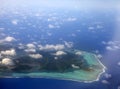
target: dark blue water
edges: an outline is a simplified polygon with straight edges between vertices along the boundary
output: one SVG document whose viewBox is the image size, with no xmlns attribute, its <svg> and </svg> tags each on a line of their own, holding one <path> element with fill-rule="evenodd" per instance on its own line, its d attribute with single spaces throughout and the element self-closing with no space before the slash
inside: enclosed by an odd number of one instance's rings
<svg viewBox="0 0 120 89">
<path fill-rule="evenodd" d="M 102 44 L 102 41 L 109 42 L 107 41 L 113 40 L 113 38 L 116 32 L 115 28 L 116 24 L 116 12 L 112 11 L 104 12 L 106 11 L 100 12 L 93 12 L 95 11 L 87 12 L 81 12 L 77 11 L 77 12 L 62 13 L 58 12 L 54 15 L 52 16 L 58 17 L 58 22 L 57 24 L 61 27 L 59 28 L 50 29 L 48 28 L 49 22 L 47 22 L 47 15 L 43 16 L 44 20 L 37 17 L 31 16 L 26 15 L 27 19 L 25 20 L 24 21 L 23 16 L 15 15 L 16 14 L 7 15 L 3 15 L 0 19 L 0 27 L 3 27 L 7 30 L 1 31 L 8 36 L 12 36 L 19 40 L 18 41 L 13 43 L 14 45 L 17 44 L 21 43 L 25 44 L 33 42 L 37 42 L 43 44 L 61 44 L 65 42 L 63 41 L 69 41 L 74 43 L 74 47 L 72 48 L 83 50 L 90 52 L 95 52 L 97 49 L 101 55 L 102 53 L 103 58 L 101 60 L 103 64 L 107 67 L 106 73 L 112 74 L 110 75 L 113 77 L 107 78 L 104 75 L 104 73 L 101 77 L 99 81 L 91 83 L 76 82 L 63 80 L 48 79 L 40 78 L 1 78 L 0 81 L 0 89 L 117 89 L 120 84 L 120 66 L 117 65 L 120 59 L 120 50 L 110 52 L 106 50 L 106 45 Z M 68 17 L 76 17 L 78 21 L 70 22 L 64 22 L 60 19 L 65 19 Z M 19 24 L 15 26 L 11 24 L 10 20 L 15 19 L 13 18 L 20 20 Z M 98 30 L 93 31 L 89 30 L 88 29 L 89 25 Z M 101 28 L 96 28 L 96 24 L 98 24 L 104 26 Z M 110 83 L 102 83 L 103 80 L 105 80 L 109 82 Z M 47 35 L 47 32 L 52 33 L 52 36 Z M 28 22 L 32 24 L 33 25 L 28 26 Z M 50 23 L 54 24 L 55 22 L 54 21 L 50 22 Z M 4 38 L 6 36 L 1 36 L 0 38 Z M 14 33 L 12 32 L 16 33 L 18 34 L 12 34 Z M 22 29 L 19 27 L 23 27 Z M 30 35 L 29 37 L 27 36 Z"/>
</svg>

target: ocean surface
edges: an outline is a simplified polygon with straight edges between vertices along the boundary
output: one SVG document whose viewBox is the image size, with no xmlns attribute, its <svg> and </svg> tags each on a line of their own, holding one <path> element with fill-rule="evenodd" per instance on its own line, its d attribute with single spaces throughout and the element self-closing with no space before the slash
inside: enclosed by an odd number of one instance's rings
<svg viewBox="0 0 120 89">
<path fill-rule="evenodd" d="M 22 78 L 0 78 L 0 89 L 120 89 L 120 35 L 119 37 L 120 31 L 119 27 L 120 19 L 119 14 L 117 10 L 112 10 L 110 9 L 106 11 L 104 10 L 98 11 L 94 10 L 88 11 L 87 10 L 83 11 L 75 10 L 77 11 L 67 11 L 59 10 L 61 11 L 56 10 L 48 11 L 49 12 L 39 11 L 35 10 L 35 11 L 30 13 L 31 10 L 27 12 L 14 12 L 9 11 L 5 13 L 0 14 L 0 38 L 2 42 L 1 45 L 3 42 L 2 38 L 3 39 L 8 36 L 13 37 L 18 40 L 17 41 L 9 43 L 13 45 L 32 43 L 45 45 L 46 44 L 63 44 L 66 42 L 72 43 L 73 47 L 73 49 L 76 49 L 85 51 L 97 54 L 103 56 L 100 60 L 106 68 L 106 69 L 105 73 L 101 75 L 99 81 L 94 82 L 90 83 L 79 82 L 64 80 L 40 78 L 26 78 L 28 77 Z"/>
</svg>

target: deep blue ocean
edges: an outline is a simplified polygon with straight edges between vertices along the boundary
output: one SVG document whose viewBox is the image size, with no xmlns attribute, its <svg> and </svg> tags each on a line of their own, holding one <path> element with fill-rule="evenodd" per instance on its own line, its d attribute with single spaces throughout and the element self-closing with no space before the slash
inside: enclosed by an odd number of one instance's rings
<svg viewBox="0 0 120 89">
<path fill-rule="evenodd" d="M 0 15 L 0 39 L 4 39 L 7 36 L 11 36 L 18 40 L 10 44 L 16 45 L 20 43 L 25 44 L 33 42 L 44 45 L 47 44 L 62 44 L 66 41 L 67 42 L 72 42 L 73 44 L 73 48 L 102 55 L 102 57 L 100 60 L 105 66 L 106 67 L 106 71 L 105 73 L 101 75 L 100 80 L 95 82 L 90 83 L 78 82 L 63 80 L 50 79 L 40 78 L 0 78 L 0 89 L 120 89 L 120 64 L 119 66 L 120 58 L 120 38 L 119 34 L 120 34 L 119 28 L 120 18 L 118 21 L 118 12 L 115 10 L 110 10 L 110 9 L 106 11 L 104 10 L 97 11 L 95 10 L 87 11 L 80 11 L 78 10 L 74 11 L 52 10 L 47 12 L 43 11 L 34 12 L 28 13 L 31 11 L 25 12 L 12 12 L 4 13 Z M 106 74 L 110 74 L 109 78 L 108 75 L 106 78 Z"/>
</svg>

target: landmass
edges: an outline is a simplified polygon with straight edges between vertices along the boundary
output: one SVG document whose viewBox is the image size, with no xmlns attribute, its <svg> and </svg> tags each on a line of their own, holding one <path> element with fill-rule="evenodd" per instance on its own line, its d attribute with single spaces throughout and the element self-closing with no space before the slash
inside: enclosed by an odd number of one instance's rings
<svg viewBox="0 0 120 89">
<path fill-rule="evenodd" d="M 60 79 L 78 81 L 89 82 L 93 81 L 97 81 L 102 73 L 105 71 L 105 68 L 98 58 L 95 54 L 79 50 L 71 49 L 57 50 L 41 50 L 37 51 L 37 54 L 29 53 L 29 56 L 25 51 L 25 50 L 20 49 L 16 48 L 15 47 L 17 55 L 12 55 L 15 57 L 11 57 L 8 53 L 7 57 L 5 56 L 5 58 L 2 58 L 3 56 L 0 58 L 0 77 L 3 78 L 11 77 L 12 78 L 20 78 L 24 77 L 37 78 L 47 78 Z M 1 50 L 3 49 L 9 49 L 9 47 L 7 47 L 1 46 Z M 13 52 L 14 54 L 14 49 L 11 49 L 10 52 Z M 5 51 L 1 51 L 1 54 L 5 54 L 4 52 Z M 9 51 L 8 50 L 7 52 L 9 53 Z"/>
</svg>

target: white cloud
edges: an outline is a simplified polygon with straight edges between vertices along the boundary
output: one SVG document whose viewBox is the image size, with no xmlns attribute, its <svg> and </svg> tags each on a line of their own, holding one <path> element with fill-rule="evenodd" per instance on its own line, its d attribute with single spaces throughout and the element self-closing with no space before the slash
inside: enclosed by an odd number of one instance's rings
<svg viewBox="0 0 120 89">
<path fill-rule="evenodd" d="M 58 51 L 53 55 L 60 56 L 65 55 L 68 54 L 63 51 Z"/>
<path fill-rule="evenodd" d="M 103 45 L 108 44 L 104 41 L 102 41 L 102 44 L 105 44 Z"/>
<path fill-rule="evenodd" d="M 108 84 L 110 83 L 106 80 L 102 80 L 102 83 L 104 84 Z"/>
<path fill-rule="evenodd" d="M 53 34 L 48 32 L 47 35 L 49 36 L 53 36 L 51 35 Z"/>
<path fill-rule="evenodd" d="M 80 55 L 82 55 L 82 52 L 78 51 L 79 52 L 74 53 L 79 56 Z"/>
<path fill-rule="evenodd" d="M 15 19 L 10 22 L 14 25 L 17 25 L 18 24 L 18 20 Z"/>
<path fill-rule="evenodd" d="M 114 49 L 114 51 L 119 50 L 120 50 L 120 46 L 116 46 L 114 45 L 112 46 L 107 46 L 106 49 L 109 50 L 113 51 Z"/>
<path fill-rule="evenodd" d="M 78 19 L 74 17 L 70 17 L 66 20 L 71 22 L 73 21 L 76 21 Z"/>
<path fill-rule="evenodd" d="M 0 58 L 2 58 L 1 52 L 0 54 Z"/>
<path fill-rule="evenodd" d="M 54 57 L 55 60 L 59 59 L 57 58 L 59 57 Z"/>
<path fill-rule="evenodd" d="M 52 29 L 55 28 L 60 28 L 59 24 L 57 22 L 53 24 L 50 24 L 49 23 L 48 28 Z"/>
<path fill-rule="evenodd" d="M 13 60 L 8 58 L 4 58 L 3 60 L 2 58 L 1 64 L 8 66 L 13 66 L 14 64 Z"/>
<path fill-rule="evenodd" d="M 70 65 L 74 68 L 78 69 L 80 67 L 75 65 L 75 64 Z"/>
<path fill-rule="evenodd" d="M 1 55 L 14 56 L 16 55 L 16 53 L 15 49 L 11 49 L 9 50 L 1 51 Z"/>
<path fill-rule="evenodd" d="M 106 49 L 112 51 L 120 50 L 120 42 L 118 41 L 112 41 L 104 42 L 105 41 L 101 42 L 105 45 L 106 45 Z"/>
<path fill-rule="evenodd" d="M 36 51 L 36 49 L 32 48 L 27 49 L 23 50 L 28 53 L 30 52 L 35 53 Z"/>
<path fill-rule="evenodd" d="M 101 56 L 103 55 L 99 54 L 96 56 L 100 59 L 103 57 Z"/>
<path fill-rule="evenodd" d="M 106 49 L 109 50 L 114 50 L 111 46 L 107 46 Z"/>
<path fill-rule="evenodd" d="M 120 62 L 118 62 L 118 66 L 120 66 Z"/>
<path fill-rule="evenodd" d="M 7 37 L 2 41 L 5 42 L 3 41 L 7 42 L 11 42 L 17 40 L 13 37 L 9 36 Z"/>
<path fill-rule="evenodd" d="M 87 28 L 90 30 L 94 30 L 95 28 L 91 26 Z"/>
<path fill-rule="evenodd" d="M 55 21 L 59 18 L 55 17 L 52 17 L 48 18 L 48 21 Z"/>
<path fill-rule="evenodd" d="M 76 34 L 72 33 L 71 35 L 72 37 L 76 37 Z"/>
<path fill-rule="evenodd" d="M 30 57 L 33 58 L 37 59 L 42 58 L 44 57 L 40 54 L 29 54 Z"/>
<path fill-rule="evenodd" d="M 39 46 L 40 51 L 41 50 L 45 50 L 49 51 L 54 50 L 61 50 L 65 48 L 65 46 L 61 44 L 54 45 L 50 45 L 48 44 L 44 46 L 40 45 Z"/>
<path fill-rule="evenodd" d="M 104 74 L 105 78 L 107 78 L 107 79 L 112 77 L 112 75 L 107 73 Z"/>
<path fill-rule="evenodd" d="M 103 26 L 98 24 L 96 27 L 98 29 L 104 28 L 103 27 Z"/>
<path fill-rule="evenodd" d="M 19 49 L 24 49 L 26 47 L 21 43 L 19 43 L 18 46 Z"/>
<path fill-rule="evenodd" d="M 50 29 L 55 28 L 55 26 L 51 24 L 48 25 L 48 26 Z"/>
<path fill-rule="evenodd" d="M 120 89 L 120 87 L 119 85 L 117 89 Z"/>
<path fill-rule="evenodd" d="M 35 48 L 36 46 L 34 44 L 30 43 L 26 45 L 28 48 Z"/>
<path fill-rule="evenodd" d="M 4 30 L 6 28 L 1 28 L 0 26 L 0 31 Z"/>
<path fill-rule="evenodd" d="M 69 48 L 73 47 L 73 42 L 70 42 L 64 41 L 65 46 Z"/>
</svg>

